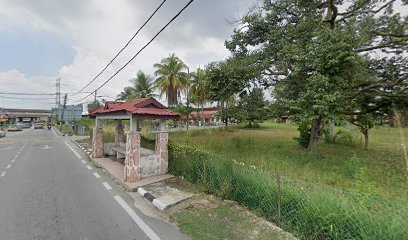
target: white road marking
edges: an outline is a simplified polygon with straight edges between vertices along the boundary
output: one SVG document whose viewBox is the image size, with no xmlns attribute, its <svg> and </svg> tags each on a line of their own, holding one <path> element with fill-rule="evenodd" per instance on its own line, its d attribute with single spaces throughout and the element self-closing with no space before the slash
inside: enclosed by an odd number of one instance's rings
<svg viewBox="0 0 408 240">
<path fill-rule="evenodd" d="M 15 159 L 13 159 L 12 158 L 11 163 L 14 163 L 15 161 Z"/>
<path fill-rule="evenodd" d="M 108 190 L 111 190 L 113 188 L 106 182 L 104 182 L 102 183 L 104 187 Z"/>
<path fill-rule="evenodd" d="M 55 136 L 58 136 L 55 130 L 53 129 L 55 128 L 52 128 L 52 132 L 53 132 Z"/>
<path fill-rule="evenodd" d="M 83 159 L 82 162 L 83 163 L 85 164 L 86 163 Z"/>
<path fill-rule="evenodd" d="M 159 236 L 144 222 L 122 198 L 118 195 L 117 194 L 114 198 L 130 216 L 133 220 L 151 240 L 160 240 Z"/>
<path fill-rule="evenodd" d="M 92 167 L 88 165 L 86 166 L 90 171 L 92 168 Z"/>
<path fill-rule="evenodd" d="M 8 169 L 12 167 L 12 165 L 10 164 L 8 165 L 7 165 L 6 169 Z"/>
<path fill-rule="evenodd" d="M 4 177 L 5 176 L 7 172 L 5 170 L 1 175 L 1 177 Z"/>
<path fill-rule="evenodd" d="M 81 158 L 80 154 L 75 151 L 66 141 L 65 143 L 68 147 L 68 149 L 69 147 L 71 151 L 74 152 L 75 156 L 76 155 L 80 160 Z"/>
<path fill-rule="evenodd" d="M 96 172 L 93 173 L 93 174 L 96 178 L 100 178 L 101 176 Z"/>
</svg>

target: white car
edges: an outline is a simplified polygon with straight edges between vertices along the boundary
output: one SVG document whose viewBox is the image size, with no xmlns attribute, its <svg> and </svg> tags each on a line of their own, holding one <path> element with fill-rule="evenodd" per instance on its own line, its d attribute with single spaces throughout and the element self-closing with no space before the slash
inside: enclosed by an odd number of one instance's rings
<svg viewBox="0 0 408 240">
<path fill-rule="evenodd" d="M 3 137 L 7 136 L 6 135 L 6 132 L 2 130 L 0 130 L 0 138 Z"/>
</svg>

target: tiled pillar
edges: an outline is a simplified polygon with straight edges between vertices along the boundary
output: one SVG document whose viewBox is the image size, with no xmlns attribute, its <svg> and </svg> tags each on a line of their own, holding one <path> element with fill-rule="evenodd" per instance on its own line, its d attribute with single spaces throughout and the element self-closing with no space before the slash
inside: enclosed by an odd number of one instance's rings
<svg viewBox="0 0 408 240">
<path fill-rule="evenodd" d="M 99 158 L 103 157 L 103 142 L 102 137 L 103 135 L 103 131 L 102 127 L 95 127 L 93 130 L 92 149 L 92 154 L 94 158 Z"/>
<path fill-rule="evenodd" d="M 127 182 L 135 182 L 139 180 L 141 175 L 140 172 L 140 140 L 141 142 L 140 132 L 131 132 L 127 134 L 126 156 L 125 160 L 124 175 L 124 181 Z"/>
<path fill-rule="evenodd" d="M 166 174 L 168 169 L 168 132 L 166 131 L 157 131 L 156 136 L 156 153 L 159 159 L 159 174 Z"/>
<path fill-rule="evenodd" d="M 124 126 L 119 122 L 116 127 L 115 142 L 115 147 L 120 147 L 122 142 L 123 144 L 125 141 Z"/>
</svg>

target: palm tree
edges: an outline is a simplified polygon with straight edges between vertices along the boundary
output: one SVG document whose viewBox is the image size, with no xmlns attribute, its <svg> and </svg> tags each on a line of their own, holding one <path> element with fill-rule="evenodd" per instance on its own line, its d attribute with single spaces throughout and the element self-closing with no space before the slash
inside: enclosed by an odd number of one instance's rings
<svg viewBox="0 0 408 240">
<path fill-rule="evenodd" d="M 152 81 L 153 81 L 151 76 L 139 70 L 136 76 L 136 78 L 131 79 L 130 82 L 133 83 L 133 86 L 128 86 L 124 88 L 124 89 L 117 97 L 118 100 L 122 100 L 126 101 L 133 100 L 141 98 L 145 98 L 154 96 L 153 91 L 153 85 Z"/>
<path fill-rule="evenodd" d="M 203 120 L 203 113 L 204 105 L 208 99 L 207 96 L 206 86 L 207 82 L 207 77 L 204 70 L 200 68 L 198 68 L 196 73 L 192 73 L 192 79 L 191 86 L 190 90 L 191 98 L 199 107 L 201 106 L 201 117 Z"/>
<path fill-rule="evenodd" d="M 154 96 L 153 91 L 153 79 L 150 75 L 146 74 L 140 70 L 139 70 L 135 79 L 132 79 L 131 82 L 133 82 L 134 86 L 134 93 L 137 98 L 145 98 Z"/>
<path fill-rule="evenodd" d="M 135 97 L 135 92 L 133 87 L 127 86 L 129 87 L 125 87 L 123 91 L 119 94 L 118 93 L 117 100 L 127 101 L 137 99 L 136 95 Z"/>
<path fill-rule="evenodd" d="M 168 106 L 178 105 L 178 96 L 180 96 L 182 88 L 185 88 L 188 82 L 188 78 L 187 73 L 182 70 L 187 68 L 185 64 L 173 53 L 166 58 L 162 59 L 161 63 L 154 64 L 155 69 L 156 67 L 155 75 L 159 77 L 155 81 L 155 87 L 159 90 L 161 95 L 165 93 L 168 101 Z"/>
</svg>

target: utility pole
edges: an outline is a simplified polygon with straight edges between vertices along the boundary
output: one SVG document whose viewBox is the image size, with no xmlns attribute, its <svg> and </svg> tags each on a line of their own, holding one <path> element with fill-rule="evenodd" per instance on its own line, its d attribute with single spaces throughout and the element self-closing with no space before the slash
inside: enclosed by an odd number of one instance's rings
<svg viewBox="0 0 408 240">
<path fill-rule="evenodd" d="M 61 101 L 61 78 L 57 78 L 56 81 L 56 98 L 55 103 L 57 108 L 60 105 Z"/>
<path fill-rule="evenodd" d="M 96 101 L 97 97 L 97 91 L 95 89 L 94 96 L 94 103 L 96 103 L 97 99 Z"/>
<path fill-rule="evenodd" d="M 64 117 L 64 113 L 66 106 L 67 98 L 67 94 L 64 95 L 64 100 L 61 116 L 60 129 L 60 133 L 62 130 L 62 125 Z"/>
</svg>

